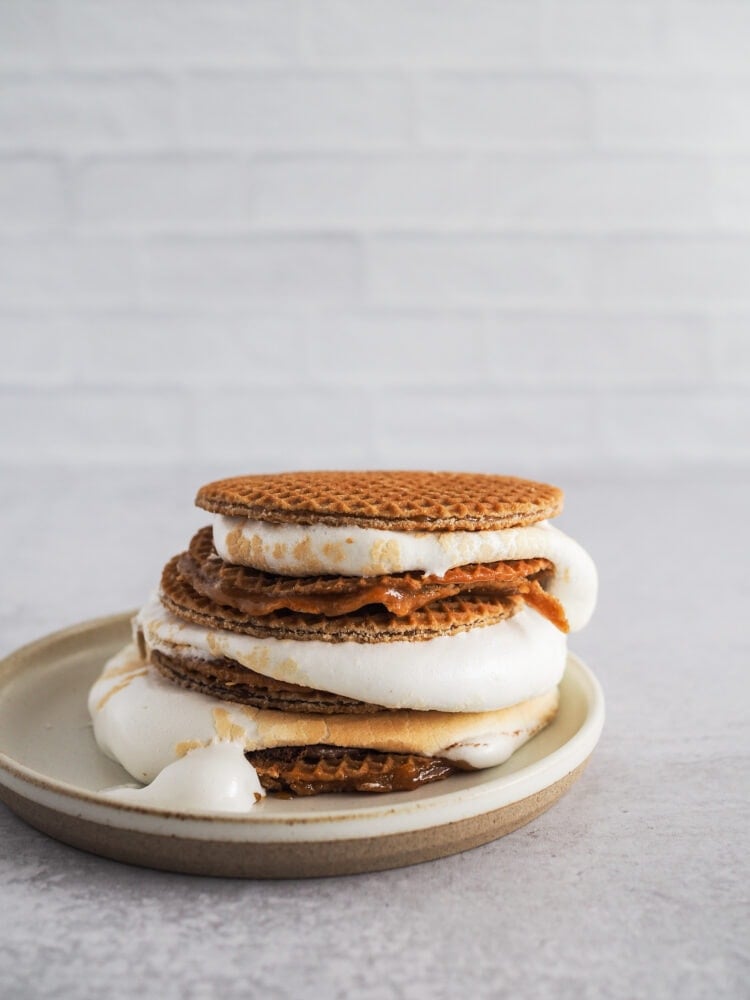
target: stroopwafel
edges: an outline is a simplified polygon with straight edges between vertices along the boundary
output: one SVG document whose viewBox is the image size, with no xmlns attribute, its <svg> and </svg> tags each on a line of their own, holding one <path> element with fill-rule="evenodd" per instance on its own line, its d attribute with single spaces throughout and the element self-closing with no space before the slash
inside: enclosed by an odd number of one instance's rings
<svg viewBox="0 0 750 1000">
<path fill-rule="evenodd" d="M 208 511 L 277 523 L 354 525 L 403 531 L 493 530 L 531 524 L 557 515 L 562 508 L 563 493 L 557 487 L 515 477 L 480 474 L 418 471 L 366 471 L 360 472 L 306 471 L 279 474 L 238 476 L 207 484 L 198 491 L 195 504 Z"/>
</svg>

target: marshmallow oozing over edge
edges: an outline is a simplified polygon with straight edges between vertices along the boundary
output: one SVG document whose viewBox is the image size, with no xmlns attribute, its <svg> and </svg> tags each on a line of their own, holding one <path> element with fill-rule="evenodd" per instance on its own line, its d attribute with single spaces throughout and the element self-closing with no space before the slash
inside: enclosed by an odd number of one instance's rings
<svg viewBox="0 0 750 1000">
<path fill-rule="evenodd" d="M 553 718 L 560 698 L 556 687 L 522 703 L 495 712 L 463 714 L 405 711 L 367 716 L 326 716 L 258 709 L 220 700 L 204 694 L 182 688 L 164 679 L 154 667 L 143 664 L 133 643 L 110 660 L 89 693 L 89 707 L 97 743 L 105 754 L 118 762 L 139 781 L 154 783 L 146 789 L 116 789 L 111 794 L 123 800 L 188 811 L 227 808 L 215 804 L 232 798 L 231 782 L 242 781 L 241 762 L 249 772 L 245 809 L 255 804 L 257 774 L 240 753 L 246 750 L 321 743 L 451 759 L 476 769 L 500 764 Z M 213 755 L 208 767 L 202 749 Z M 220 787 L 207 788 L 210 780 Z M 167 794 L 160 794 L 166 784 Z"/>
<path fill-rule="evenodd" d="M 255 770 L 244 757 L 247 721 L 235 705 L 204 696 L 200 702 L 180 696 L 181 690 L 163 680 L 155 671 L 141 660 L 135 644 L 130 643 L 109 660 L 89 692 L 88 709 L 93 722 L 95 739 L 101 750 L 140 782 L 147 783 L 145 788 L 117 787 L 103 791 L 113 800 L 136 805 L 189 813 L 214 812 L 246 813 L 265 795 Z"/>
<path fill-rule="evenodd" d="M 597 594 L 597 574 L 593 561 L 583 548 L 569 536 L 546 522 L 523 527 L 491 531 L 421 532 L 403 532 L 347 526 L 279 524 L 214 514 L 213 529 L 214 547 L 224 561 L 286 576 L 335 575 L 368 577 L 411 571 L 442 577 L 449 569 L 467 564 L 542 557 L 554 562 L 555 570 L 547 590 L 563 604 L 572 632 L 584 627 L 592 614 Z"/>
</svg>

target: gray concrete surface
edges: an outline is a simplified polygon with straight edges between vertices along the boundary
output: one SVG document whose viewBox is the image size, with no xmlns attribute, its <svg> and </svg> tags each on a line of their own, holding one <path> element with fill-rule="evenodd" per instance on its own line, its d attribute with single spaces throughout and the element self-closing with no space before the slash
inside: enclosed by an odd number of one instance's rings
<svg viewBox="0 0 750 1000">
<path fill-rule="evenodd" d="M 555 808 L 512 836 L 468 853 L 404 870 L 348 878 L 267 883 L 204 879 L 140 870 L 84 854 L 46 838 L 0 807 L 0 978 L 4 999 L 124 997 L 196 998 L 405 997 L 740 997 L 750 995 L 748 864 L 749 663 L 747 550 L 750 483 L 746 476 L 707 473 L 692 479 L 591 479 L 566 482 L 568 505 L 560 524 L 587 545 L 601 569 L 601 600 L 595 620 L 570 643 L 602 679 L 609 715 L 602 741 L 585 776 Z M 42 472 L 28 468 L 0 482 L 6 568 L 0 583 L 1 652 L 64 624 L 138 603 L 168 556 L 200 521 L 189 501 L 206 470 L 110 469 Z M 53 488 L 55 503 L 42 499 Z"/>
</svg>

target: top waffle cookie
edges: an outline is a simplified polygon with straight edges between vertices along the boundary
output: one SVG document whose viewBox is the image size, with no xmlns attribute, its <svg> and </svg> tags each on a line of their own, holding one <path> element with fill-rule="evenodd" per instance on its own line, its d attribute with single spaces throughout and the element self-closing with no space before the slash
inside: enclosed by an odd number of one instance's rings
<svg viewBox="0 0 750 1000">
<path fill-rule="evenodd" d="M 557 515 L 562 509 L 563 493 L 557 487 L 514 477 L 480 474 L 418 471 L 368 471 L 356 472 L 315 471 L 232 477 L 202 486 L 196 497 L 196 505 L 212 512 L 277 523 L 352 525 L 390 530 L 420 531 L 493 530 L 528 525 Z"/>
</svg>

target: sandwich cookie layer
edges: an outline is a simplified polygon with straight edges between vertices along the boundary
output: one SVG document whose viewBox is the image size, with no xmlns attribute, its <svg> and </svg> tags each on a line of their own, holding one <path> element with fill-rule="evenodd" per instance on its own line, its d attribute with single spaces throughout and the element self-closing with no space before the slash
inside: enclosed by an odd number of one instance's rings
<svg viewBox="0 0 750 1000">
<path fill-rule="evenodd" d="M 535 697 L 559 684 L 566 663 L 566 636 L 533 608 L 525 607 L 512 617 L 496 624 L 417 642 L 323 642 L 312 639 L 302 642 L 292 639 L 262 638 L 198 625 L 182 620 L 167 609 L 155 594 L 135 618 L 135 628 L 142 634 L 146 648 L 173 657 L 182 656 L 206 660 L 228 659 L 261 675 L 320 691 L 327 691 L 376 706 L 450 712 L 481 712 L 495 710 Z"/>
<path fill-rule="evenodd" d="M 88 704 L 97 743 L 104 753 L 121 764 L 137 781 L 149 783 L 177 760 L 193 758 L 193 751 L 221 744 L 232 744 L 249 753 L 276 748 L 327 747 L 370 750 L 385 754 L 414 755 L 451 761 L 461 768 L 486 768 L 503 762 L 554 717 L 560 700 L 556 687 L 520 704 L 492 712 L 458 714 L 439 712 L 398 711 L 368 716 L 321 716 L 302 713 L 270 711 L 236 704 L 180 688 L 165 680 L 153 667 L 143 663 L 133 643 L 110 660 L 90 691 Z M 233 763 L 228 760 L 228 771 L 236 775 Z"/>
<path fill-rule="evenodd" d="M 387 710 L 382 706 L 370 705 L 332 693 L 292 684 L 261 675 L 229 659 L 207 659 L 182 655 L 171 656 L 152 648 L 148 653 L 148 660 L 167 679 L 180 686 L 244 705 L 283 711 L 330 714 L 364 714 Z"/>
<path fill-rule="evenodd" d="M 247 566 L 228 563 L 217 554 L 212 541 L 212 528 L 208 526 L 198 531 L 191 540 L 187 551 L 174 558 L 175 572 L 200 594 L 219 604 L 253 616 L 266 615 L 281 610 L 333 617 L 348 614 L 369 606 L 377 606 L 397 616 L 404 616 L 435 601 L 462 595 L 502 596 L 520 592 L 552 605 L 550 610 L 566 631 L 562 608 L 541 589 L 553 568 L 552 563 L 544 559 L 502 561 L 490 564 L 477 564 L 453 568 L 440 577 L 429 577 L 420 572 L 382 575 L 375 577 L 331 575 L 294 577 L 269 573 Z"/>
<path fill-rule="evenodd" d="M 519 594 L 484 595 L 471 593 L 440 599 L 401 616 L 376 607 L 331 617 L 325 615 L 290 612 L 282 610 L 259 615 L 248 613 L 199 593 L 180 569 L 181 557 L 177 555 L 165 566 L 161 580 L 161 600 L 166 607 L 182 618 L 207 627 L 235 631 L 262 638 L 289 639 L 300 641 L 317 640 L 332 643 L 352 641 L 379 644 L 402 640 L 422 641 L 496 623 L 515 614 L 523 606 L 523 597 Z M 541 598 L 546 596 L 539 588 Z"/>
<path fill-rule="evenodd" d="M 371 577 L 416 571 L 440 578 L 455 567 L 511 560 L 547 559 L 555 566 L 544 588 L 563 605 L 571 631 L 583 628 L 592 614 L 597 595 L 597 573 L 592 559 L 580 545 L 560 530 L 548 524 L 484 531 L 429 531 L 408 532 L 318 524 L 307 525 L 279 524 L 218 515 L 214 518 L 213 539 L 217 553 L 224 561 L 284 576 L 314 576 L 325 575 Z"/>
</svg>

